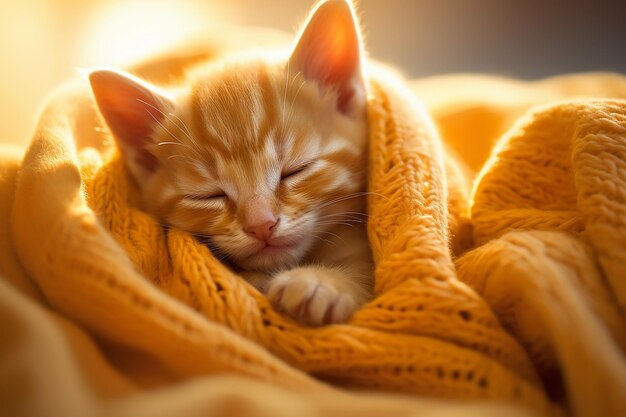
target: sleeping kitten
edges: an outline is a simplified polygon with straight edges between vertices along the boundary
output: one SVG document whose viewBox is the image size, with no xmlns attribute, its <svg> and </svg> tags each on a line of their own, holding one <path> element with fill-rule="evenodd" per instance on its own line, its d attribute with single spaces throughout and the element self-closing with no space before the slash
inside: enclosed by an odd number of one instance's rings
<svg viewBox="0 0 626 417">
<path fill-rule="evenodd" d="M 179 90 L 167 92 L 125 73 L 109 70 L 95 70 L 89 77 L 96 102 L 115 139 L 130 172 L 140 189 L 145 209 L 162 222 L 207 240 L 214 253 L 236 265 L 253 284 L 267 295 L 276 308 L 304 323 L 315 325 L 345 322 L 357 308 L 372 296 L 373 268 L 365 227 L 365 201 L 368 137 L 366 114 L 366 92 L 362 71 L 360 38 L 351 7 L 345 0 L 330 0 L 320 5 L 311 16 L 290 57 L 282 62 L 248 59 L 214 63 L 189 76 L 186 85 Z"/>
</svg>

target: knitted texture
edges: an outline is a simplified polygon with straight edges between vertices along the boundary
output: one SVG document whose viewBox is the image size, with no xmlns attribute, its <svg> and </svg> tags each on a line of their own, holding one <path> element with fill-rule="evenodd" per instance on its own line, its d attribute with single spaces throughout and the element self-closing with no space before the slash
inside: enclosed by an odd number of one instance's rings
<svg viewBox="0 0 626 417">
<path fill-rule="evenodd" d="M 105 142 L 77 152 L 75 115 L 58 102 L 46 108 L 21 167 L 13 208 L 13 240 L 21 262 L 52 307 L 104 339 L 148 353 L 181 378 L 211 373 L 237 373 L 290 389 L 326 391 L 331 388 L 306 374 L 342 384 L 456 399 L 490 399 L 519 404 L 541 415 L 558 413 L 558 405 L 566 405 L 575 415 L 612 415 L 625 407 L 626 375 L 623 356 L 626 259 L 626 102 L 605 100 L 566 102 L 535 111 L 514 126 L 495 149 L 478 180 L 469 220 L 467 186 L 463 169 L 443 149 L 433 123 L 404 86 L 373 79 L 369 107 L 371 143 L 370 160 L 369 236 L 376 264 L 375 299 L 360 309 L 347 324 L 314 328 L 303 326 L 274 311 L 266 298 L 222 264 L 187 232 L 167 231 L 133 204 L 136 193 L 122 162 Z M 544 389 L 542 381 L 558 387 L 563 379 L 567 397 Z M 453 261 L 450 247 L 460 254 L 474 240 L 476 248 Z M 578 325 L 585 333 L 572 332 Z"/>
<path fill-rule="evenodd" d="M 130 194 L 135 193 L 119 158 L 97 169 L 88 168 L 93 177 L 83 176 L 92 208 L 141 273 L 165 292 L 192 307 L 213 322 L 223 324 L 264 347 L 290 364 L 311 373 L 353 385 L 399 390 L 432 395 L 448 395 L 461 398 L 498 398 L 529 403 L 540 408 L 545 406 L 532 365 L 519 345 L 502 329 L 484 301 L 456 279 L 448 247 L 447 214 L 444 185 L 436 134 L 423 114 L 404 98 L 375 86 L 375 98 L 369 105 L 372 124 L 372 149 L 370 187 L 375 196 L 370 202 L 370 235 L 377 265 L 376 299 L 357 313 L 348 325 L 317 328 L 303 326 L 275 312 L 266 298 L 216 260 L 208 249 L 186 233 L 171 230 L 166 236 L 157 222 L 128 204 Z"/>
</svg>

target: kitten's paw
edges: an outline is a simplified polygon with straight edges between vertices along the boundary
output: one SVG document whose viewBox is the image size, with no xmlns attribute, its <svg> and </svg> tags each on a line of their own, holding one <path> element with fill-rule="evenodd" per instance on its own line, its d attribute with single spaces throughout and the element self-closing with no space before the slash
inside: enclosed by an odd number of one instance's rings
<svg viewBox="0 0 626 417">
<path fill-rule="evenodd" d="M 341 280 L 350 280 L 342 272 L 329 269 L 312 268 L 298 268 L 280 273 L 271 280 L 267 294 L 268 298 L 277 309 L 288 314 L 297 320 L 306 324 L 317 325 L 346 322 L 360 305 L 355 294 L 351 293 L 345 284 L 341 285 Z"/>
</svg>

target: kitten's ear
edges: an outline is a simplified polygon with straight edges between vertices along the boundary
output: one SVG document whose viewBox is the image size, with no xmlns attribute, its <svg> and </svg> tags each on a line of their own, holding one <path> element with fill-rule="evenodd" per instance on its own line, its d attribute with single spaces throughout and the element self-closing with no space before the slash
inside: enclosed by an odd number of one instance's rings
<svg viewBox="0 0 626 417">
<path fill-rule="evenodd" d="M 129 169 L 137 181 L 141 184 L 143 180 L 156 170 L 158 161 L 147 149 L 154 129 L 163 118 L 165 114 L 173 109 L 173 103 L 167 98 L 157 92 L 155 88 L 131 75 L 111 70 L 97 70 L 89 74 L 89 78 L 95 99 L 100 111 L 114 136 Z"/>
<path fill-rule="evenodd" d="M 351 4 L 346 0 L 329 0 L 320 4 L 310 17 L 305 28 L 300 37 L 290 59 L 290 66 L 303 73 L 306 78 L 319 82 L 321 85 L 336 89 L 338 93 L 337 109 L 348 114 L 354 107 L 365 104 L 365 90 L 361 67 L 362 48 L 359 31 Z"/>
</svg>

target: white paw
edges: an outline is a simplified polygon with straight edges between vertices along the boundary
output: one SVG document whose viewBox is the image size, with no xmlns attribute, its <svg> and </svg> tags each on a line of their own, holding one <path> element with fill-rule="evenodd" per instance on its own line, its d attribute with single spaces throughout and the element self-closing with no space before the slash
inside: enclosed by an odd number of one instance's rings
<svg viewBox="0 0 626 417">
<path fill-rule="evenodd" d="M 341 285 L 341 280 L 349 280 L 341 272 L 329 269 L 309 268 L 304 267 L 283 272 L 277 275 L 270 281 L 267 296 L 276 309 L 288 314 L 302 323 L 313 325 L 318 325 L 336 323 L 344 323 L 349 319 L 359 306 L 354 295 L 345 289 L 345 285 Z M 344 286 L 344 291 L 340 290 Z"/>
</svg>

